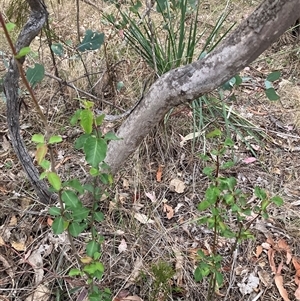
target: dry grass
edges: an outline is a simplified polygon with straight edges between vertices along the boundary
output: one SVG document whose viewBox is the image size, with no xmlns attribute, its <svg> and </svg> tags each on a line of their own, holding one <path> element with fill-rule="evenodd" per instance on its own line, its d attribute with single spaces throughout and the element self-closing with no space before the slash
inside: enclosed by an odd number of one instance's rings
<svg viewBox="0 0 300 301">
<path fill-rule="evenodd" d="M 108 198 L 100 204 L 106 220 L 97 226 L 104 239 L 101 259 L 106 269 L 103 280 L 99 284 L 100 288 L 109 287 L 115 296 L 120 291 L 139 296 L 144 300 L 206 300 L 207 279 L 197 284 L 193 278 L 193 273 L 197 263 L 197 249 L 209 250 L 212 240 L 212 232 L 196 223 L 201 214 L 196 208 L 210 182 L 202 172 L 205 163 L 199 159 L 199 154 L 210 151 L 214 146 L 209 141 L 197 140 L 194 148 L 191 140 L 181 147 L 181 137 L 193 132 L 190 108 L 179 107 L 171 115 L 167 124 L 160 124 L 144 141 L 116 176 Z M 264 145 L 258 149 L 258 161 L 249 166 L 241 160 L 252 155 L 242 142 L 237 139 L 234 155 L 238 164 L 226 174 L 238 178 L 240 188 L 251 198 L 254 186 L 258 185 L 266 189 L 270 195 L 278 193 L 284 196 L 286 201 L 283 208 L 270 208 L 270 219 L 266 222 L 260 221 L 251 229 L 256 240 L 246 241 L 238 246 L 236 257 L 227 254 L 232 244 L 232 240 L 220 239 L 218 243 L 218 252 L 224 255 L 223 268 L 225 283 L 219 290 L 216 298 L 222 300 L 242 300 L 255 296 L 242 296 L 237 285 L 250 273 L 265 272 L 271 279 L 269 284 L 260 283 L 259 289 L 264 291 L 263 300 L 281 300 L 274 284 L 266 253 L 257 258 L 255 254 L 257 246 L 266 241 L 262 226 L 274 238 L 285 238 L 296 256 L 300 254 L 298 242 L 300 221 L 297 206 L 292 204 L 299 198 L 299 122 L 299 75 L 297 68 L 299 61 L 299 51 L 291 44 L 282 46 L 280 40 L 243 74 L 252 77 L 257 81 L 251 86 L 243 86 L 238 90 L 234 109 L 266 132 L 272 140 L 264 141 Z M 23 300 L 38 288 L 35 279 L 38 272 L 28 255 L 43 247 L 42 256 L 43 277 L 41 282 L 49 288 L 49 300 L 83 300 L 86 290 L 83 280 L 68 277 L 68 270 L 76 265 L 66 237 L 53 235 L 48 224 L 47 208 L 38 204 L 10 145 L 6 127 L 5 106 L 0 102 L 0 171 L 2 176 L 0 182 L 0 300 Z M 96 108 L 115 113 L 132 106 L 140 94 L 146 79 L 153 76 L 152 72 L 111 27 L 104 23 L 100 13 L 84 2 L 80 2 L 81 27 L 105 32 L 107 39 L 106 54 L 103 47 L 98 52 L 83 54 L 94 89 L 90 89 L 81 61 L 64 58 L 56 61 L 62 78 L 97 96 Z M 74 152 L 73 143 L 79 132 L 69 126 L 69 118 L 79 105 L 75 98 L 80 94 L 69 87 L 61 90 L 57 82 L 48 76 L 35 91 L 52 127 L 65 138 L 55 151 L 60 165 L 58 172 L 65 180 L 75 176 L 83 180 L 88 176 L 82 153 Z M 71 40 L 76 45 L 76 15 L 73 1 L 63 0 L 60 5 L 53 1 L 47 3 L 50 13 L 51 26 L 61 41 Z M 30 106 L 28 110 L 22 109 L 21 120 L 23 137 L 33 156 L 34 148 L 30 141 L 31 135 L 44 129 Z M 261 88 L 265 76 L 275 69 L 282 71 L 283 77 L 278 87 L 278 92 L 282 97 L 280 102 L 272 104 L 267 100 Z M 40 56 L 27 58 L 27 66 L 42 61 L 48 73 L 53 74 L 53 68 L 45 38 L 35 40 L 33 47 Z M 229 3 L 232 10 L 228 24 L 233 21 L 240 22 L 259 1 L 233 1 Z M 202 26 L 212 26 L 217 16 L 225 6 L 216 1 L 203 6 Z M 284 282 L 291 298 L 295 289 L 292 266 L 284 265 Z M 176 274 L 168 278 L 165 284 L 158 284 L 155 267 L 167 271 L 169 266 Z M 176 193 L 170 186 L 171 179 L 178 179 L 185 183 L 186 187 L 183 193 Z M 135 212 L 147 215 L 155 223 L 142 225 L 134 216 Z M 78 251 L 82 257 L 87 233 L 75 240 Z M 164 209 L 166 203 L 175 210 L 174 216 L 169 219 Z M 113 7 L 103 2 L 98 7 L 110 13 Z M 159 166 L 163 167 L 162 181 L 157 182 L 156 175 Z M 119 92 L 114 88 L 119 81 L 124 81 L 124 88 Z M 128 246 L 124 252 L 119 252 L 119 245 L 125 241 Z M 105 124 L 106 128 L 117 128 L 119 124 Z M 9 5 L 7 1 L 2 1 L 5 8 Z M 30 99 L 26 96 L 25 101 L 30 105 Z"/>
</svg>

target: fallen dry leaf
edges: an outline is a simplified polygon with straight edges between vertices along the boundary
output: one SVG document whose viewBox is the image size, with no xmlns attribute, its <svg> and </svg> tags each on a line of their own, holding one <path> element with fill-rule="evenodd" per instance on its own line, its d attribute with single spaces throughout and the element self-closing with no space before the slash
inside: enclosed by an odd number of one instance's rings
<svg viewBox="0 0 300 301">
<path fill-rule="evenodd" d="M 156 178 L 157 182 L 161 182 L 162 178 L 163 169 L 162 165 L 159 165 L 158 168 L 156 175 Z"/>
<path fill-rule="evenodd" d="M 19 251 L 24 251 L 26 250 L 26 246 L 25 243 L 21 242 L 11 242 L 12 247 L 16 250 Z"/>
<path fill-rule="evenodd" d="M 152 192 L 146 192 L 145 195 L 150 199 L 152 203 L 155 203 L 157 201 L 156 196 L 154 191 Z"/>
<path fill-rule="evenodd" d="M 254 273 L 250 273 L 248 277 L 244 279 L 242 283 L 239 283 L 237 284 L 241 293 L 244 295 L 249 294 L 256 290 L 259 284 L 259 279 Z"/>
<path fill-rule="evenodd" d="M 26 301 L 41 301 L 48 300 L 50 296 L 51 293 L 47 286 L 43 285 L 45 284 L 41 284 L 39 285 L 38 285 L 34 292 L 28 296 L 25 300 Z"/>
<path fill-rule="evenodd" d="M 184 258 L 180 251 L 178 249 L 174 249 L 174 253 L 176 261 L 175 266 L 176 275 L 175 273 L 177 287 L 182 287 L 183 285 L 183 270 Z"/>
<path fill-rule="evenodd" d="M 17 225 L 17 219 L 15 215 L 13 215 L 10 220 L 9 225 L 9 226 L 13 226 Z"/>
<path fill-rule="evenodd" d="M 262 271 L 258 271 L 258 275 L 260 280 L 267 288 L 271 286 L 272 282 L 272 277 L 271 279 L 270 273 L 266 272 L 268 271 L 260 270 Z"/>
<path fill-rule="evenodd" d="M 170 190 L 173 191 L 177 192 L 178 193 L 183 193 L 185 188 L 185 186 L 184 182 L 179 179 L 172 179 L 169 186 L 170 186 Z"/>
<path fill-rule="evenodd" d="M 286 290 L 283 286 L 283 277 L 281 275 L 281 271 L 283 266 L 283 262 L 280 263 L 274 278 L 275 283 L 278 290 L 280 294 L 284 301 L 290 301 L 288 294 Z"/>
<path fill-rule="evenodd" d="M 135 213 L 134 216 L 134 218 L 138 220 L 140 223 L 145 224 L 150 224 L 154 223 L 154 220 L 152 220 L 145 215 L 146 214 L 139 213 Z"/>
<path fill-rule="evenodd" d="M 120 245 L 119 244 L 118 249 L 119 253 L 123 252 L 127 250 L 127 244 L 125 240 L 126 239 L 122 239 Z"/>
<path fill-rule="evenodd" d="M 257 258 L 262 254 L 263 248 L 261 245 L 258 245 L 256 248 L 256 254 L 255 255 Z"/>
<path fill-rule="evenodd" d="M 292 260 L 293 265 L 296 271 L 294 280 L 296 285 L 298 286 L 294 294 L 297 300 L 300 300 L 300 264 L 299 260 L 300 261 L 297 257 L 293 257 Z"/>
<path fill-rule="evenodd" d="M 27 260 L 33 268 L 35 273 L 35 282 L 36 284 L 40 283 L 43 279 L 44 274 L 43 265 L 43 259 L 41 255 L 41 250 L 39 249 L 35 250 L 34 250 Z"/>
<path fill-rule="evenodd" d="M 8 262 L 6 258 L 0 254 L 0 261 L 1 261 L 4 268 L 5 269 L 1 269 L 4 270 L 8 274 L 12 281 L 13 286 L 14 284 L 14 275 L 13 271 L 11 267 L 12 265 Z"/>
<path fill-rule="evenodd" d="M 168 219 L 171 220 L 169 219 L 173 218 L 174 214 L 174 212 L 173 208 L 165 203 L 163 205 L 163 212 L 165 212 Z"/>
<path fill-rule="evenodd" d="M 290 248 L 284 239 L 280 239 L 277 244 L 279 249 L 280 249 L 281 252 L 282 250 L 286 252 L 287 260 L 286 259 L 286 264 L 289 264 L 292 259 L 292 253 Z"/>
</svg>

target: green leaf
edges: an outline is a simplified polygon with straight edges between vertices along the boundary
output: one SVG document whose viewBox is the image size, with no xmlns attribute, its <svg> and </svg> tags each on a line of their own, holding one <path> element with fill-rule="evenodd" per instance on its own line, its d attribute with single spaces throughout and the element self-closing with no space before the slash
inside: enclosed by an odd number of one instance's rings
<svg viewBox="0 0 300 301">
<path fill-rule="evenodd" d="M 217 200 L 220 194 L 220 191 L 218 187 L 211 185 L 211 186 L 207 188 L 205 194 L 205 198 L 210 204 L 214 204 Z"/>
<path fill-rule="evenodd" d="M 104 214 L 102 212 L 98 211 L 94 213 L 94 217 L 96 221 L 101 222 L 104 220 Z"/>
<path fill-rule="evenodd" d="M 59 234 L 63 233 L 64 229 L 65 229 L 65 225 L 64 220 L 62 216 L 58 216 L 60 217 L 56 217 L 53 222 L 52 227 L 54 234 Z"/>
<path fill-rule="evenodd" d="M 100 174 L 99 169 L 92 167 L 89 172 L 91 176 L 93 176 L 94 177 L 99 175 Z"/>
<path fill-rule="evenodd" d="M 85 272 L 89 274 L 89 275 L 93 275 L 94 276 L 96 272 L 99 272 L 103 274 L 104 270 L 104 267 L 102 263 L 100 262 L 95 262 L 85 266 L 83 270 Z"/>
<path fill-rule="evenodd" d="M 92 240 L 87 244 L 86 249 L 86 251 L 88 256 L 93 257 L 95 252 L 100 252 L 100 244 L 94 240 Z"/>
<path fill-rule="evenodd" d="M 79 222 L 80 222 L 86 219 L 88 216 L 90 212 L 90 210 L 88 208 L 84 207 L 80 207 L 73 209 L 72 216 L 73 220 Z"/>
<path fill-rule="evenodd" d="M 271 198 L 271 201 L 278 206 L 282 206 L 284 202 L 283 199 L 278 196 L 275 196 Z"/>
<path fill-rule="evenodd" d="M 271 73 L 270 73 L 267 78 L 267 80 L 271 82 L 275 81 L 279 79 L 281 75 L 281 72 L 279 71 L 275 71 Z"/>
<path fill-rule="evenodd" d="M 211 176 L 212 174 L 215 169 L 215 167 L 207 166 L 208 167 L 203 168 L 202 172 L 204 172 L 202 173 L 208 176 Z"/>
<path fill-rule="evenodd" d="M 262 211 L 266 211 L 267 207 L 270 205 L 270 201 L 268 199 L 264 199 L 263 201 L 262 199 L 261 206 Z"/>
<path fill-rule="evenodd" d="M 236 80 L 235 85 L 238 86 L 243 82 L 242 77 L 241 79 L 240 75 L 236 75 L 235 78 Z"/>
<path fill-rule="evenodd" d="M 25 47 L 23 47 L 15 57 L 17 59 L 21 58 L 25 56 L 29 53 L 30 53 L 31 50 L 29 46 Z"/>
<path fill-rule="evenodd" d="M 68 274 L 70 274 L 68 275 L 72 277 L 73 276 L 81 275 L 81 271 L 78 269 L 77 269 L 74 268 L 70 270 Z"/>
<path fill-rule="evenodd" d="M 83 148 L 85 143 L 88 137 L 89 139 L 90 135 L 91 134 L 84 134 L 82 135 L 76 139 L 75 144 L 75 149 L 81 149 Z"/>
<path fill-rule="evenodd" d="M 104 33 L 100 33 L 92 31 L 93 30 L 87 29 L 89 30 L 86 30 L 85 36 L 83 40 L 79 46 L 76 48 L 81 52 L 83 52 L 87 50 L 95 50 L 99 49 L 104 42 Z"/>
<path fill-rule="evenodd" d="M 76 123 L 77 123 L 80 118 L 80 115 L 82 111 L 82 109 L 77 109 L 76 111 L 71 118 L 70 123 L 73 127 Z"/>
<path fill-rule="evenodd" d="M 85 193 L 84 192 L 83 186 L 81 184 L 78 179 L 74 179 L 67 181 L 63 183 L 63 187 L 69 187 L 73 188 L 81 194 Z"/>
<path fill-rule="evenodd" d="M 68 208 L 69 207 L 70 209 L 74 209 L 78 207 L 81 203 L 79 199 L 75 193 L 73 191 L 69 190 L 64 190 L 62 194 L 62 199 Z"/>
<path fill-rule="evenodd" d="M 44 170 L 49 170 L 51 165 L 50 161 L 43 159 L 45 160 L 41 160 L 43 161 L 39 164 Z"/>
<path fill-rule="evenodd" d="M 109 133 L 105 134 L 104 138 L 106 141 L 113 140 L 122 140 L 116 136 L 115 133 L 111 132 L 107 132 Z"/>
<path fill-rule="evenodd" d="M 90 134 L 92 132 L 93 120 L 93 114 L 90 110 L 86 109 L 84 110 L 82 110 L 80 116 L 80 124 L 83 129 L 85 133 Z"/>
<path fill-rule="evenodd" d="M 102 114 L 96 117 L 96 123 L 99 127 L 101 125 L 105 117 L 105 114 Z"/>
<path fill-rule="evenodd" d="M 202 201 L 202 202 L 198 204 L 198 210 L 201 211 L 205 210 L 209 207 L 210 207 L 211 204 L 206 200 L 204 201 Z"/>
<path fill-rule="evenodd" d="M 226 162 L 219 167 L 222 169 L 228 169 L 234 166 L 236 164 L 232 161 L 227 161 L 229 162 Z"/>
<path fill-rule="evenodd" d="M 48 212 L 49 212 L 50 215 L 57 216 L 61 214 L 61 212 L 60 208 L 56 207 L 50 207 Z"/>
<path fill-rule="evenodd" d="M 230 147 L 233 147 L 234 145 L 234 141 L 230 138 L 226 137 L 228 138 L 225 139 L 224 146 Z"/>
<path fill-rule="evenodd" d="M 44 140 L 44 135 L 40 134 L 34 134 L 31 139 L 32 142 L 38 143 L 42 143 L 46 142 Z"/>
<path fill-rule="evenodd" d="M 9 22 L 5 24 L 7 31 L 10 32 L 16 27 L 16 24 Z"/>
<path fill-rule="evenodd" d="M 61 181 L 59 176 L 54 172 L 48 172 L 47 177 L 49 182 L 56 191 L 59 191 L 61 188 Z"/>
<path fill-rule="evenodd" d="M 107 144 L 105 140 L 101 138 L 98 138 L 90 136 L 91 137 L 87 138 L 84 144 L 85 159 L 91 166 L 97 169 L 99 165 L 99 163 L 105 159 L 107 150 Z"/>
<path fill-rule="evenodd" d="M 54 144 L 57 143 L 62 142 L 62 137 L 60 136 L 51 136 L 48 143 L 50 144 Z"/>
<path fill-rule="evenodd" d="M 86 227 L 86 224 L 80 224 L 77 222 L 74 222 L 70 223 L 70 224 L 68 228 L 70 232 L 70 233 L 73 237 L 77 237 L 79 234 L 83 232 Z"/>
<path fill-rule="evenodd" d="M 265 200 L 267 197 L 267 196 L 266 192 L 262 189 L 260 187 L 256 186 L 254 189 L 254 192 L 257 197 L 261 200 Z"/>
<path fill-rule="evenodd" d="M 60 57 L 64 55 L 64 52 L 62 44 L 58 43 L 55 43 L 51 45 L 51 50 L 52 48 L 53 53 Z"/>
<path fill-rule="evenodd" d="M 220 129 L 216 129 L 212 131 L 205 136 L 208 138 L 220 137 L 222 134 L 222 133 Z"/>
<path fill-rule="evenodd" d="M 28 68 L 27 72 L 26 73 L 26 77 L 30 85 L 33 87 L 38 83 L 42 81 L 44 77 L 45 73 L 45 70 L 43 65 L 39 64 L 34 64 L 36 65 L 32 68 Z"/>
<path fill-rule="evenodd" d="M 224 279 L 222 274 L 220 272 L 216 271 L 215 274 L 216 280 L 219 288 L 220 287 L 224 284 L 223 283 Z"/>
<path fill-rule="evenodd" d="M 265 89 L 266 96 L 267 96 L 269 100 L 274 101 L 279 100 L 280 98 L 277 94 L 274 88 L 270 88 L 266 90 Z"/>
</svg>

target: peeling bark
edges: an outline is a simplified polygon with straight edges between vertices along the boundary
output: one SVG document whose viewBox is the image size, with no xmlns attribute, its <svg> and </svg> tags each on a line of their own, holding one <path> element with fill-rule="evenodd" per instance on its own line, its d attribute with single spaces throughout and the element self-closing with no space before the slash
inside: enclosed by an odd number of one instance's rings
<svg viewBox="0 0 300 301">
<path fill-rule="evenodd" d="M 232 77 L 253 61 L 284 33 L 295 21 L 299 17 L 300 7 L 300 0 L 265 0 L 254 12 L 213 51 L 205 58 L 188 65 L 172 70 L 165 74 L 154 83 L 142 100 L 119 129 L 116 135 L 123 140 L 111 141 L 109 144 L 106 162 L 111 168 L 113 174 L 116 173 L 129 156 L 135 151 L 143 139 L 150 131 L 163 117 L 170 109 L 183 103 L 190 102 L 204 94 L 215 89 Z"/>
</svg>

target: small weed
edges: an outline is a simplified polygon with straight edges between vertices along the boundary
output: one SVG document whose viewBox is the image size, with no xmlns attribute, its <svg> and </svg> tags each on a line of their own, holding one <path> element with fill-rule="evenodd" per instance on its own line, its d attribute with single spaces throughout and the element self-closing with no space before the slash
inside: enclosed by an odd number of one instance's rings
<svg viewBox="0 0 300 301">
<path fill-rule="evenodd" d="M 198 251 L 199 263 L 195 271 L 194 276 L 196 281 L 200 281 L 208 277 L 209 281 L 207 296 L 207 300 L 214 300 L 214 294 L 215 290 L 223 285 L 223 276 L 221 272 L 221 268 L 223 257 L 218 252 L 218 243 L 219 237 L 233 239 L 234 242 L 231 249 L 231 255 L 236 248 L 238 244 L 245 240 L 254 238 L 249 229 L 251 224 L 260 217 L 264 218 L 268 218 L 267 208 L 273 203 L 278 206 L 283 205 L 283 200 L 277 196 L 270 198 L 264 190 L 258 187 L 254 187 L 254 194 L 257 199 L 257 205 L 251 205 L 247 203 L 248 196 L 243 193 L 237 186 L 237 180 L 233 177 L 225 177 L 221 176 L 221 172 L 232 167 L 235 163 L 231 160 L 225 161 L 223 159 L 228 149 L 232 148 L 234 143 L 231 139 L 227 138 L 224 143 L 220 143 L 222 131 L 217 129 L 207 134 L 207 138 L 219 139 L 219 147 L 213 150 L 208 154 L 201 155 L 202 159 L 208 162 L 207 166 L 203 169 L 203 173 L 209 177 L 211 183 L 206 190 L 204 199 L 198 204 L 198 209 L 205 215 L 198 220 L 199 224 L 204 224 L 213 231 L 212 244 L 211 251 L 207 252 L 200 250 Z M 250 215 L 252 217 L 249 222 Z"/>
</svg>

